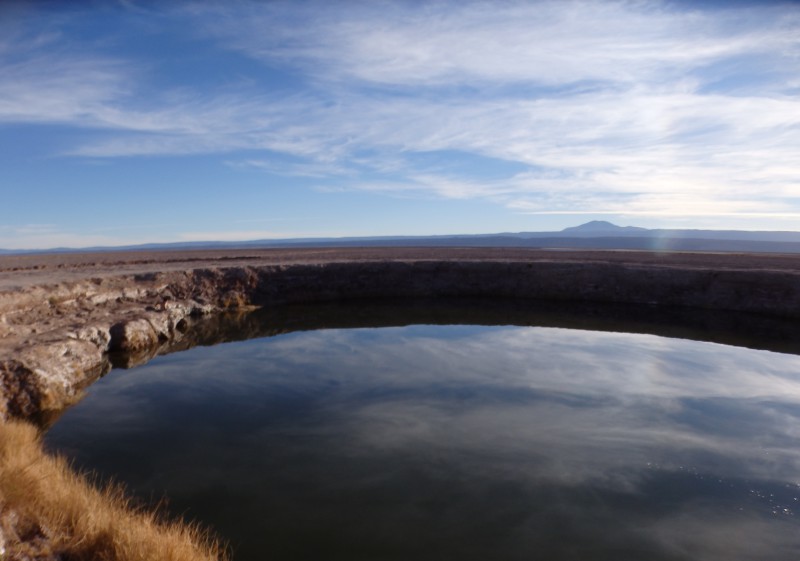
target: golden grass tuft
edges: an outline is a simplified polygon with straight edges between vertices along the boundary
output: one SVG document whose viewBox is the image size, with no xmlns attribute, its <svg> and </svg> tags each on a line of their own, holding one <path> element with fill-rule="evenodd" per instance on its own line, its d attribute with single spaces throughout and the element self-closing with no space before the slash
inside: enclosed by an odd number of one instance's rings
<svg viewBox="0 0 800 561">
<path fill-rule="evenodd" d="M 75 473 L 64 458 L 47 455 L 43 450 L 39 432 L 36 427 L 20 421 L 0 422 L 0 527 L 5 543 L 0 559 L 55 559 L 113 561 L 154 561 L 158 560 L 181 561 L 221 560 L 227 557 L 220 545 L 197 527 L 180 522 L 166 522 L 156 513 L 133 507 L 119 487 L 111 486 L 101 490 L 90 484 L 85 476 Z"/>
</svg>

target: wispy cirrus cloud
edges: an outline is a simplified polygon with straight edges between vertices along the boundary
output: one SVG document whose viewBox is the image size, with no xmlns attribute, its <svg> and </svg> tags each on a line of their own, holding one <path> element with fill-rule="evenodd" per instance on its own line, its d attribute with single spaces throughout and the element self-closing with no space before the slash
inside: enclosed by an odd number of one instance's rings
<svg viewBox="0 0 800 561">
<path fill-rule="evenodd" d="M 278 232 L 270 230 L 244 230 L 218 231 L 208 230 L 210 231 L 187 232 L 181 233 L 177 238 L 182 241 L 195 241 L 199 242 L 210 241 L 240 241 L 289 238 L 310 237 L 306 234 Z"/>
<path fill-rule="evenodd" d="M 106 126 L 104 115 L 114 111 L 112 106 L 126 95 L 126 81 L 120 63 L 98 57 L 47 56 L 38 54 L 21 61 L 10 61 L 0 56 L 0 123 L 48 123 L 71 124 L 81 126 Z"/>
<path fill-rule="evenodd" d="M 271 63 L 287 63 L 302 65 L 313 77 L 353 80 L 392 85 L 426 85 L 535 83 L 559 86 L 581 82 L 622 83 L 669 83 L 687 72 L 736 55 L 764 55 L 773 60 L 776 51 L 787 57 L 797 52 L 797 15 L 780 6 L 769 9 L 719 10 L 711 12 L 674 10 L 666 3 L 653 1 L 635 2 L 542 1 L 538 2 L 466 2 L 457 7 L 442 1 L 412 8 L 405 2 L 360 3 L 351 11 L 335 5 L 308 5 L 288 11 L 286 3 L 273 3 L 267 7 L 251 3 L 238 4 L 235 10 L 204 4 L 192 5 L 193 15 L 209 20 L 206 29 L 224 39 L 226 45 Z"/>
<path fill-rule="evenodd" d="M 156 62 L 146 66 L 121 54 L 99 54 L 92 46 L 70 43 L 64 54 L 52 54 L 64 43 L 56 24 L 25 45 L 0 41 L 0 123 L 57 123 L 97 132 L 63 151 L 65 155 L 106 158 L 223 153 L 230 168 L 263 168 L 271 173 L 308 177 L 325 190 L 365 190 L 395 195 L 485 199 L 517 211 L 536 213 L 606 211 L 633 214 L 795 214 L 800 196 L 800 106 L 797 77 L 800 67 L 800 11 L 788 4 L 762 7 L 679 9 L 666 2 L 541 2 L 409 4 L 402 2 L 331 4 L 186 2 L 158 10 L 159 20 L 181 37 L 260 66 L 235 85 L 194 88 L 162 76 Z M 509 164 L 504 176 L 476 179 L 448 164 L 452 153 Z M 414 154 L 435 154 L 440 165 L 421 164 Z M 274 88 L 276 72 L 294 85 Z"/>
<path fill-rule="evenodd" d="M 127 241 L 124 239 L 100 233 L 86 233 L 62 228 L 56 224 L 25 224 L 18 226 L 10 226 L 0 225 L 0 247 L 10 250 L 25 249 L 40 249 L 62 247 L 79 247 L 120 245 Z"/>
</svg>

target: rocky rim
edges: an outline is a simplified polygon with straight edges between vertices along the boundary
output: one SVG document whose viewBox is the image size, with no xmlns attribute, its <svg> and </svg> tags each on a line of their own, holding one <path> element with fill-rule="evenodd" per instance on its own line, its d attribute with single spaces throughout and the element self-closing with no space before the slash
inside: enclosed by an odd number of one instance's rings
<svg viewBox="0 0 800 561">
<path fill-rule="evenodd" d="M 43 420 L 79 399 L 83 389 L 111 368 L 111 356 L 124 356 L 129 366 L 180 346 L 190 335 L 198 317 L 223 310 L 241 310 L 287 302 L 306 302 L 361 298 L 463 296 L 530 298 L 547 300 L 650 304 L 752 312 L 792 318 L 800 318 L 800 256 L 608 251 L 559 251 L 489 248 L 334 248 L 322 249 L 107 253 L 0 256 L 0 415 Z"/>
</svg>

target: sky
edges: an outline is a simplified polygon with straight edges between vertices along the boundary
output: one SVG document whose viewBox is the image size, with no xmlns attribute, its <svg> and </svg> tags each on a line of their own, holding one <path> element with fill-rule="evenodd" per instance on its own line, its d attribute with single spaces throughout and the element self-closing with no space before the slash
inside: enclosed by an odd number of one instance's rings
<svg viewBox="0 0 800 561">
<path fill-rule="evenodd" d="M 315 237 L 455 234 L 559 230 L 595 219 L 651 228 L 800 230 L 800 3 L 729 1 L 423 1 L 163 2 L 129 0 L 86 2 L 5 1 L 0 4 L 0 249 L 23 249 L 188 241 Z"/>
</svg>

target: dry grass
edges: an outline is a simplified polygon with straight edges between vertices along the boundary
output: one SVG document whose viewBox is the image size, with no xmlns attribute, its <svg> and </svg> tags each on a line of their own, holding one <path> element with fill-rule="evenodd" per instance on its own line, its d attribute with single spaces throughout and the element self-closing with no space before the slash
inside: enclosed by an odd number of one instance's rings
<svg viewBox="0 0 800 561">
<path fill-rule="evenodd" d="M 179 561 L 218 560 L 226 557 L 219 545 L 196 527 L 180 523 L 163 521 L 157 514 L 134 508 L 118 488 L 97 489 L 82 476 L 74 472 L 63 458 L 49 456 L 43 452 L 38 431 L 35 427 L 18 421 L 0 422 L 0 527 L 5 539 L 5 550 L 0 553 L 0 559 L 53 559 L 114 561 L 121 560 L 164 560 Z"/>
</svg>

